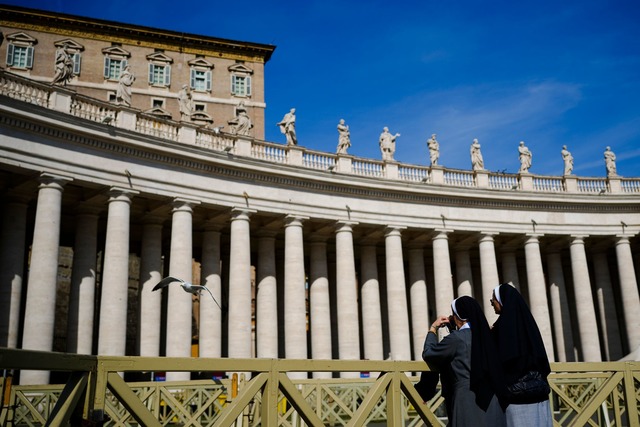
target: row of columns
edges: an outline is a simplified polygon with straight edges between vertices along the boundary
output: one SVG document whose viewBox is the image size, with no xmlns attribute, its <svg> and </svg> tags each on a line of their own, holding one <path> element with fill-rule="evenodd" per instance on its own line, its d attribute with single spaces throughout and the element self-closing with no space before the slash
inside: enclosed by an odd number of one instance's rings
<svg viewBox="0 0 640 427">
<path fill-rule="evenodd" d="M 246 208 L 233 209 L 230 227 L 228 321 L 228 357 L 239 358 L 278 356 L 278 298 L 284 298 L 284 341 L 286 358 L 307 358 L 306 281 L 303 230 L 304 217 L 288 216 L 285 222 L 284 295 L 279 296 L 276 280 L 275 233 L 264 229 L 259 235 L 256 301 L 256 348 L 252 339 L 250 218 L 256 211 Z M 375 244 L 363 242 L 361 254 L 360 304 L 358 300 L 353 234 L 354 221 L 338 221 L 335 230 L 336 264 L 336 310 L 339 359 L 360 359 L 360 331 L 365 359 L 383 359 L 381 303 Z M 62 191 L 69 178 L 43 173 L 38 196 L 25 311 L 22 348 L 38 350 L 52 350 Z M 409 285 L 405 277 L 401 226 L 388 226 L 384 237 L 390 358 L 400 360 L 419 358 L 424 331 L 428 325 L 426 277 L 422 247 L 409 248 Z M 124 356 L 126 336 L 130 205 L 137 192 L 131 189 L 112 188 L 109 199 L 98 335 L 98 354 Z M 531 234 L 524 243 L 529 302 L 552 360 L 556 345 L 559 361 L 566 361 L 574 341 L 568 323 L 568 302 L 559 252 L 547 254 L 548 284 L 544 275 L 538 234 Z M 598 308 L 605 340 L 615 341 L 617 334 L 610 330 L 616 322 L 606 258 L 596 254 L 594 261 L 598 286 L 596 303 L 593 299 L 583 236 L 572 236 L 570 251 L 577 320 L 583 361 L 601 361 L 601 355 L 596 312 Z M 69 316 L 69 352 L 91 353 L 97 243 L 97 211 L 85 210 L 78 214 Z M 144 356 L 158 356 L 160 349 L 161 294 L 150 290 L 161 278 L 161 222 L 151 217 L 142 230 L 139 351 Z M 311 257 L 309 276 L 311 358 L 326 359 L 332 358 L 329 286 L 325 240 L 316 237 L 310 244 Z M 16 299 L 20 298 L 22 282 L 8 279 L 14 274 L 20 278 L 23 265 L 14 253 L 23 253 L 24 239 L 26 202 L 7 206 L 3 228 L 13 240 L 2 238 L 2 267 L 2 295 L 8 297 L 10 314 L 1 326 L 12 347 L 17 345 Z M 176 198 L 172 214 L 169 275 L 192 281 L 192 212 L 198 201 Z M 192 298 L 177 286 L 168 287 L 166 356 L 191 356 Z M 640 309 L 640 301 L 628 236 L 617 237 L 616 250 L 627 337 L 631 350 L 640 345 L 640 331 L 632 326 Z M 449 245 L 450 230 L 436 231 L 432 238 L 436 314 L 448 314 L 454 294 Z M 202 281 L 221 302 L 220 229 L 214 223 L 203 232 Z M 212 299 L 201 297 L 200 356 L 221 357 L 221 312 Z M 479 239 L 482 303 L 490 323 L 494 320 L 488 301 L 494 286 L 499 283 L 494 237 L 496 233 L 483 233 Z M 456 251 L 457 296 L 474 294 L 468 247 Z M 23 384 L 47 383 L 47 372 L 25 371 L 20 379 Z M 515 258 L 503 257 L 504 277 L 514 273 Z M 188 379 L 188 373 L 169 373 L 167 380 Z M 291 374 L 305 378 L 307 373 Z M 359 309 L 363 320 L 359 326 Z"/>
</svg>

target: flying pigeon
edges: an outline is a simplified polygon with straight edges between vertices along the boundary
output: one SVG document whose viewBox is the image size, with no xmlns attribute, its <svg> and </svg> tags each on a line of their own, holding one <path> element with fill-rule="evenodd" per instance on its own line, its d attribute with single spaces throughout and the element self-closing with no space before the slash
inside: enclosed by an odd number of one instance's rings
<svg viewBox="0 0 640 427">
<path fill-rule="evenodd" d="M 158 283 L 151 291 L 155 291 L 167 287 L 171 283 L 175 282 L 179 282 L 184 291 L 196 295 L 200 295 L 202 290 L 206 290 L 210 295 L 213 300 L 220 309 L 222 308 L 211 292 L 206 286 L 202 285 L 195 285 L 178 278 L 167 276 Z"/>
</svg>

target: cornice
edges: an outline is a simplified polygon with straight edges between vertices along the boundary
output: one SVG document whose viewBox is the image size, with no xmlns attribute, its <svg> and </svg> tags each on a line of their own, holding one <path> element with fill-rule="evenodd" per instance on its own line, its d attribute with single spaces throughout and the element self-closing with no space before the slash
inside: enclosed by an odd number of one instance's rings
<svg viewBox="0 0 640 427">
<path fill-rule="evenodd" d="M 140 26 L 63 14 L 9 6 L 0 5 L 0 25 L 27 30 L 58 34 L 63 36 L 119 43 L 152 48 L 158 48 L 186 53 L 229 59 L 266 63 L 270 58 L 276 46 L 264 44 L 231 40 Z"/>
<path fill-rule="evenodd" d="M 486 209 L 542 211 L 548 212 L 615 213 L 638 213 L 640 201 L 605 203 L 572 202 L 567 195 L 560 201 L 491 198 L 485 191 L 481 198 L 479 191 L 467 188 L 461 196 L 459 187 L 450 187 L 451 194 L 424 194 L 425 186 L 415 191 L 405 185 L 402 190 L 382 187 L 390 184 L 386 181 L 361 177 L 351 177 L 348 183 L 327 182 L 315 171 L 284 165 L 275 165 L 255 159 L 235 158 L 232 164 L 223 162 L 228 157 L 201 147 L 184 145 L 126 131 L 120 131 L 115 135 L 117 139 L 92 137 L 45 123 L 31 121 L 18 117 L 11 117 L 4 114 L 0 116 L 0 125 L 36 134 L 68 144 L 72 144 L 114 155 L 160 164 L 176 169 L 190 170 L 199 174 L 223 177 L 237 181 L 304 190 L 308 192 L 387 201 L 418 204 L 428 206 L 462 207 Z M 153 149 L 135 145 L 135 140 L 154 144 Z M 87 121 L 85 129 L 90 132 L 95 123 Z M 172 152 L 162 153 L 162 148 L 170 148 Z M 374 188 L 375 182 L 379 181 L 380 187 Z"/>
</svg>

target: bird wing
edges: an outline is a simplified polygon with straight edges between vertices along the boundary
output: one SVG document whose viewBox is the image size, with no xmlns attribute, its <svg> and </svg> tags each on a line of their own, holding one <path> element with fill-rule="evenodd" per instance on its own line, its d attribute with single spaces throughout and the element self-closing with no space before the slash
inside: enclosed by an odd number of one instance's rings
<svg viewBox="0 0 640 427">
<path fill-rule="evenodd" d="M 152 290 L 153 291 L 167 287 L 170 283 L 176 282 L 180 282 L 184 283 L 184 281 L 180 279 L 170 276 L 166 277 L 156 284 Z"/>
<path fill-rule="evenodd" d="M 198 291 L 205 290 L 209 293 L 213 300 L 220 309 L 221 309 L 221 307 L 217 300 L 215 298 L 212 293 L 206 286 L 202 285 L 193 285 L 194 290 L 195 289 L 196 289 L 200 290 Z"/>
</svg>

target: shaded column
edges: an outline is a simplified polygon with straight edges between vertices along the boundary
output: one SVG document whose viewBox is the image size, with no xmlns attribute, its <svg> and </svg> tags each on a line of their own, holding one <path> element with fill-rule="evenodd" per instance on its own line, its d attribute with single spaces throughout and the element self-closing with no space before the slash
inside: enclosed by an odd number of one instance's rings
<svg viewBox="0 0 640 427">
<path fill-rule="evenodd" d="M 629 237 L 618 235 L 616 243 L 616 252 L 620 284 L 620 288 L 621 298 L 623 303 L 624 319 L 627 326 L 627 337 L 630 351 L 634 351 L 640 347 L 640 328 L 637 327 L 638 323 L 638 316 L 640 312 L 640 299 L 629 239 Z"/>
<path fill-rule="evenodd" d="M 549 360 L 553 362 L 555 358 L 554 351 L 546 289 L 538 236 L 530 234 L 527 238 L 524 243 L 530 310 L 537 324 L 541 334 Z"/>
<path fill-rule="evenodd" d="M 191 283 L 193 279 L 193 231 L 192 224 L 193 206 L 200 203 L 196 201 L 177 198 L 173 201 L 169 270 L 169 275 Z M 193 295 L 184 291 L 178 283 L 173 283 L 168 288 L 166 353 L 167 357 L 191 357 L 191 352 L 193 312 Z M 179 380 L 190 380 L 190 372 L 167 372 L 166 377 L 168 381 Z"/>
<path fill-rule="evenodd" d="M 250 226 L 249 216 L 257 211 L 243 208 L 234 208 L 232 212 L 230 238 L 229 296 L 228 319 L 228 357 L 233 358 L 248 358 L 252 357 L 251 351 L 252 347 L 251 302 L 252 297 L 251 290 Z"/>
<path fill-rule="evenodd" d="M 285 262 L 284 293 L 285 309 L 284 313 L 285 343 L 285 354 L 288 359 L 307 359 L 307 332 L 305 282 L 303 232 L 302 222 L 308 218 L 296 216 L 287 216 L 285 226 Z M 303 379 L 308 377 L 305 372 L 293 372 L 288 375 L 295 379 Z"/>
<path fill-rule="evenodd" d="M 131 199 L 139 192 L 133 190 L 113 187 L 109 193 L 107 227 L 106 233 L 101 291 L 101 300 L 99 320 L 98 355 L 112 355 L 121 356 L 125 355 L 128 292 L 129 262 L 130 212 Z"/>
<path fill-rule="evenodd" d="M 94 319 L 96 284 L 96 268 L 98 221 L 98 209 L 84 205 L 76 217 L 76 227 L 73 254 L 72 272 L 70 288 L 67 336 L 67 351 L 72 353 L 87 354 L 92 354 L 93 342 Z"/>
<path fill-rule="evenodd" d="M 582 355 L 583 361 L 590 362 L 598 362 L 602 360 L 600 350 L 600 345 L 598 329 L 595 313 L 584 243 L 584 236 L 572 236 L 570 248 L 573 281 L 579 332 L 581 341 Z"/>
<path fill-rule="evenodd" d="M 360 292 L 362 316 L 363 344 L 364 350 L 364 358 L 371 360 L 384 360 L 383 347 L 382 316 L 378 272 L 376 248 L 374 244 L 365 244 L 361 248 L 361 288 Z"/>
<path fill-rule="evenodd" d="M 141 245 L 139 298 L 140 306 L 138 335 L 139 351 L 140 356 L 156 357 L 160 355 L 162 300 L 162 292 L 152 290 L 162 278 L 162 219 L 149 216 L 144 220 Z"/>
<path fill-rule="evenodd" d="M 494 240 L 495 233 L 482 233 L 479 242 L 479 250 L 481 269 L 482 293 L 481 297 L 476 299 L 481 300 L 483 309 L 489 325 L 491 325 L 498 319 L 490 302 L 489 301 L 492 295 L 493 289 L 500 283 L 497 268 Z"/>
<path fill-rule="evenodd" d="M 436 230 L 436 234 L 433 238 L 432 244 L 433 250 L 433 261 L 434 275 L 436 316 L 445 315 L 451 312 L 451 303 L 454 298 L 453 285 L 448 240 L 448 231 L 440 230 Z"/>
<path fill-rule="evenodd" d="M 516 289 L 520 290 L 519 274 L 516 257 L 516 253 L 514 249 L 507 249 L 501 252 L 502 274 L 502 282 L 507 283 L 511 282 L 516 288 Z"/>
<path fill-rule="evenodd" d="M 278 321 L 277 298 L 276 266 L 275 257 L 275 232 L 263 230 L 258 234 L 258 261 L 256 283 L 256 325 L 257 347 L 257 357 L 262 358 L 278 358 Z"/>
<path fill-rule="evenodd" d="M 24 265 L 26 246 L 26 226 L 28 202 L 27 197 L 9 197 L 3 207 L 2 238 L 0 242 L 0 347 L 16 348 L 18 344 L 18 335 L 20 319 L 20 310 L 25 271 Z"/>
<path fill-rule="evenodd" d="M 332 359 L 331 329 L 331 318 L 329 284 L 326 252 L 327 248 L 325 238 L 320 236 L 315 236 L 311 238 L 310 249 L 310 271 L 309 284 L 310 312 L 311 350 L 313 359 Z M 332 372 L 313 372 L 313 377 L 327 379 L 332 377 Z"/>
<path fill-rule="evenodd" d="M 553 315 L 553 326 L 558 359 L 559 362 L 570 362 L 575 361 L 573 334 L 571 324 L 571 316 L 568 301 L 562 265 L 561 254 L 558 252 L 549 252 L 547 255 L 547 262 L 549 281 L 549 291 L 550 303 Z"/>
<path fill-rule="evenodd" d="M 456 261 L 455 263 L 456 273 L 457 291 L 456 295 L 459 297 L 464 295 L 473 297 L 473 282 L 472 273 L 469 250 L 466 247 L 456 248 L 455 257 Z"/>
<path fill-rule="evenodd" d="M 413 248 L 409 250 L 409 267 L 411 318 L 412 335 L 413 345 L 413 360 L 422 360 L 422 352 L 426 334 L 430 325 L 428 315 L 428 302 L 424 261 L 424 250 L 421 248 Z"/>
<path fill-rule="evenodd" d="M 63 186 L 72 180 L 66 177 L 43 173 L 39 179 L 40 184 L 38 194 L 33 241 L 31 251 L 23 329 L 22 348 L 33 350 L 51 351 L 53 344 L 59 245 L 61 210 L 61 205 Z M 28 371 L 22 370 L 20 381 L 22 385 L 35 384 L 47 384 L 49 379 L 49 371 Z"/>
<path fill-rule="evenodd" d="M 598 251 L 593 253 L 592 257 L 596 292 L 596 306 L 599 316 L 602 333 L 602 338 L 605 356 L 606 361 L 616 360 L 624 356 L 621 343 L 621 334 L 618 323 L 617 310 L 613 292 L 609 267 L 606 252 Z"/>
<path fill-rule="evenodd" d="M 222 300 L 221 258 L 220 237 L 220 226 L 214 223 L 206 224 L 202 237 L 201 284 L 206 286 L 223 309 L 226 302 Z M 222 356 L 222 310 L 207 294 L 203 293 L 200 300 L 199 357 L 218 358 Z"/>
<path fill-rule="evenodd" d="M 338 329 L 339 357 L 343 360 L 360 360 L 360 355 L 359 342 L 360 344 L 358 313 L 358 307 L 357 284 L 355 270 L 355 261 L 353 243 L 353 234 L 352 227 L 358 223 L 347 221 L 338 221 L 336 227 L 336 286 Z M 359 377 L 359 372 L 342 372 L 340 377 Z"/>
<path fill-rule="evenodd" d="M 385 229 L 385 247 L 387 299 L 388 311 L 389 335 L 392 360 L 411 360 L 411 354 L 407 300 L 403 256 L 401 233 L 402 227 L 390 226 Z"/>
</svg>

